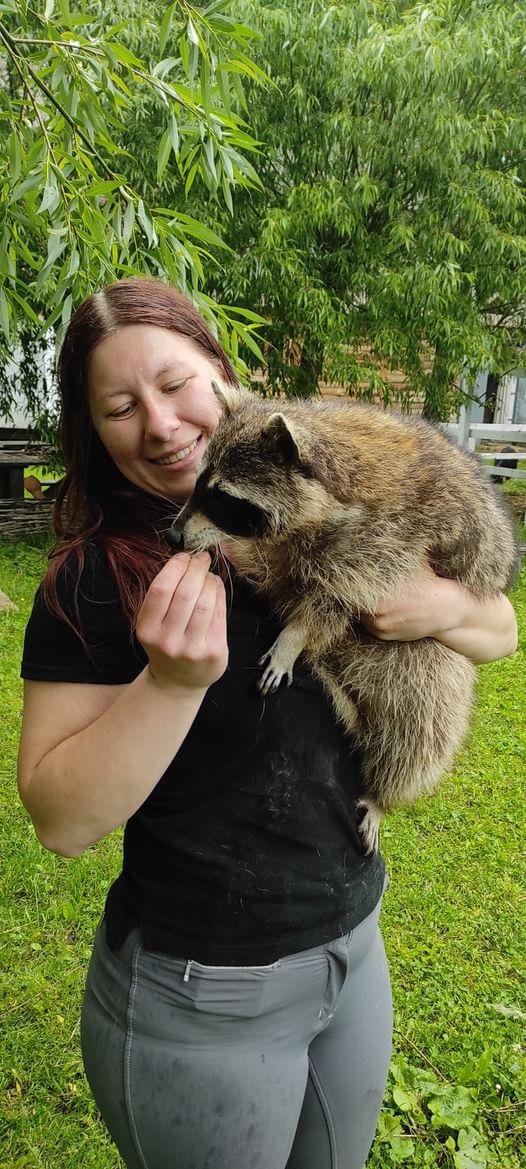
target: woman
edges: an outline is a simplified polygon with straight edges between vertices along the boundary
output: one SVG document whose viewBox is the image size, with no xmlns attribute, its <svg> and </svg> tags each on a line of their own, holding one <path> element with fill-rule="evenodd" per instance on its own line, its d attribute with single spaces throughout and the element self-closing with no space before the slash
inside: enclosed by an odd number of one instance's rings
<svg viewBox="0 0 526 1169">
<path fill-rule="evenodd" d="M 363 856 L 357 830 L 361 762 L 336 723 L 325 696 L 304 665 L 296 669 L 293 685 L 264 700 L 257 689 L 259 657 L 276 636 L 277 625 L 262 601 L 232 575 L 225 586 L 206 556 L 171 555 L 162 535 L 193 488 L 200 460 L 219 417 L 211 379 L 237 380 L 228 359 L 188 300 L 159 281 L 129 279 L 88 298 L 71 320 L 60 358 L 61 442 L 67 471 L 56 503 L 55 526 L 59 541 L 27 627 L 22 674 L 26 680 L 19 768 L 20 792 L 43 845 L 62 855 L 76 856 L 114 828 L 125 823 L 123 871 L 109 892 L 90 963 L 82 1017 L 82 1044 L 86 1072 L 105 1123 L 130 1169 L 361 1169 L 369 1152 L 385 1086 L 390 1052 L 392 1001 L 378 921 L 386 871 L 381 856 Z M 483 606 L 453 581 L 439 580 L 429 571 L 368 623 L 382 638 L 434 637 L 479 662 L 514 651 L 514 616 L 506 597 Z"/>
</svg>

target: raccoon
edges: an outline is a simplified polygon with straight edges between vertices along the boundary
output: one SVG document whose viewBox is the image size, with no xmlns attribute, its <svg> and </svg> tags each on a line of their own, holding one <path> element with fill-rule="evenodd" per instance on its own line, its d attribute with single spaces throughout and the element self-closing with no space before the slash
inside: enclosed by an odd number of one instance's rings
<svg viewBox="0 0 526 1169">
<path fill-rule="evenodd" d="M 330 696 L 337 716 L 362 747 L 364 780 L 360 831 L 366 853 L 377 850 L 380 817 L 391 809 L 433 789 L 467 733 L 473 700 L 475 668 L 468 660 L 431 638 L 408 642 L 381 642 L 361 624 L 360 613 L 372 613 L 428 562 L 437 575 L 458 580 L 477 597 L 490 599 L 509 585 L 517 559 L 513 527 L 501 501 L 474 457 L 462 452 L 434 426 L 349 401 L 297 400 L 276 404 L 252 394 L 213 383 L 222 408 L 222 419 L 206 450 L 193 493 L 169 531 L 171 546 L 196 551 L 222 546 L 239 573 L 266 597 L 284 627 L 264 658 L 260 687 L 265 695 L 292 676 L 295 660 L 303 653 Z"/>
</svg>

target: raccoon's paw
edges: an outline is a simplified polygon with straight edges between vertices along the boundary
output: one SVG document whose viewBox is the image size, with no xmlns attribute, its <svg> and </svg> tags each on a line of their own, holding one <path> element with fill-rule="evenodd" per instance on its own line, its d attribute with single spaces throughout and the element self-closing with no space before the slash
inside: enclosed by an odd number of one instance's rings
<svg viewBox="0 0 526 1169">
<path fill-rule="evenodd" d="M 281 663 L 279 660 L 279 654 L 274 652 L 274 646 L 259 659 L 259 664 L 263 665 L 267 663 L 266 667 L 258 683 L 258 688 L 263 695 L 270 693 L 278 688 L 285 676 L 287 680 L 287 685 L 291 685 L 293 676 L 293 669 L 288 667 L 288 663 Z"/>
<path fill-rule="evenodd" d="M 363 809 L 365 813 L 359 823 L 358 830 L 365 854 L 370 855 L 378 851 L 379 833 L 379 828 L 382 817 L 382 813 L 376 804 L 371 800 L 364 798 L 357 802 L 357 807 L 360 811 Z"/>
</svg>

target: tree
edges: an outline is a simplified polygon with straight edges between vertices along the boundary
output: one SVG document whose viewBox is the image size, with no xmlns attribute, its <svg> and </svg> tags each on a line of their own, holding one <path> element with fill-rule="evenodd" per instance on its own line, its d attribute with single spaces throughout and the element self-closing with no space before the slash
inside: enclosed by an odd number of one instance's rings
<svg viewBox="0 0 526 1169">
<path fill-rule="evenodd" d="M 340 381 L 352 392 L 391 394 L 384 368 L 404 370 L 408 384 L 406 398 L 423 395 L 425 415 L 447 417 L 456 393 L 455 382 L 462 370 L 467 381 L 481 368 L 501 372 L 515 364 L 525 339 L 526 307 L 526 146 L 523 0 L 429 0 L 419 4 L 388 0 L 301 0 L 287 7 L 273 0 L 239 0 L 236 11 L 262 34 L 255 57 L 275 83 L 255 95 L 249 83 L 248 98 L 253 131 L 262 144 L 260 189 L 236 194 L 234 220 L 225 226 L 225 237 L 234 250 L 208 284 L 219 296 L 257 310 L 269 317 L 268 367 L 270 386 L 301 394 L 314 392 L 319 376 Z"/>
<path fill-rule="evenodd" d="M 252 31 L 228 14 L 229 0 L 214 0 L 199 8 L 179 0 L 164 10 L 157 5 L 115 3 L 108 4 L 84 2 L 72 13 L 66 0 L 46 0 L 42 13 L 21 0 L 2 0 L 0 20 L 0 410 L 8 413 L 13 394 L 9 361 L 17 344 L 23 346 L 25 381 L 34 417 L 46 422 L 42 393 L 35 384 L 39 348 L 49 343 L 50 330 L 59 342 L 74 305 L 98 286 L 118 277 L 148 272 L 165 278 L 190 293 L 230 349 L 237 353 L 237 328 L 246 340 L 257 322 L 253 313 L 236 318 L 223 307 L 215 309 L 203 288 L 205 259 L 223 244 L 216 232 L 186 211 L 183 194 L 200 175 L 208 190 L 232 208 L 232 189 L 257 185 L 257 174 L 246 156 L 257 147 L 231 96 L 240 93 L 243 73 L 258 83 L 264 76 L 245 51 Z M 146 103 L 157 112 L 158 137 L 151 137 L 146 148 L 155 161 L 156 185 L 147 190 L 133 182 L 141 168 L 130 138 L 125 149 L 122 143 L 123 127 L 133 123 L 134 112 Z M 178 170 L 180 199 L 176 205 L 158 202 L 159 186 L 171 158 Z M 126 43 L 140 24 L 145 39 L 156 37 L 156 57 L 147 62 Z"/>
</svg>

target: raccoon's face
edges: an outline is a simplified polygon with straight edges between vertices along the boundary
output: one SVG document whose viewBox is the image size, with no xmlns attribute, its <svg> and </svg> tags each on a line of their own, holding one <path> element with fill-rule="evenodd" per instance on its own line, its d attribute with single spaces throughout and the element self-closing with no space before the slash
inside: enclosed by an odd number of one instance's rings
<svg viewBox="0 0 526 1169">
<path fill-rule="evenodd" d="M 196 552 L 216 546 L 230 537 L 242 541 L 277 539 L 284 536 L 297 519 L 300 502 L 295 478 L 302 477 L 295 443 L 281 415 L 262 413 L 250 405 L 225 416 L 210 442 L 192 495 L 168 533 L 168 541 L 175 548 Z M 304 467 L 303 478 L 309 474 Z"/>
<path fill-rule="evenodd" d="M 182 535 L 181 545 L 188 551 L 200 551 L 218 545 L 227 537 L 242 539 L 255 539 L 270 535 L 272 528 L 272 514 L 260 503 L 255 502 L 252 492 L 242 493 L 237 485 L 214 473 L 207 467 L 198 478 L 193 494 L 175 522 L 172 529 Z"/>
</svg>

